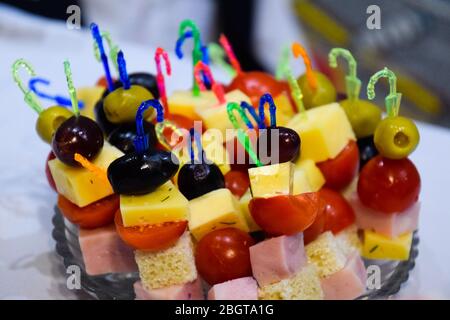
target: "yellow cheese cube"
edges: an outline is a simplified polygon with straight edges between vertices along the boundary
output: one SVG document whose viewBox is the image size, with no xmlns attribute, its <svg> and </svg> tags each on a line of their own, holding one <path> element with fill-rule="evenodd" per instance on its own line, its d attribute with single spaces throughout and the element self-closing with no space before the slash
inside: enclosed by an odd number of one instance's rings
<svg viewBox="0 0 450 320">
<path fill-rule="evenodd" d="M 333 103 L 307 110 L 305 114 L 298 114 L 289 122 L 287 126 L 293 129 L 300 135 L 301 141 L 301 159 L 310 159 L 319 162 L 336 157 L 349 142 L 356 139 L 349 121 L 345 113 L 338 103 Z"/>
<path fill-rule="evenodd" d="M 249 176 L 252 195 L 254 197 L 268 197 L 276 195 L 288 195 L 293 193 L 293 182 L 294 166 L 292 162 L 286 162 L 284 163 L 252 168 L 248 169 Z"/>
<path fill-rule="evenodd" d="M 243 101 L 250 103 L 250 99 L 243 93 L 239 90 L 233 90 L 225 95 L 226 103 L 220 105 L 216 104 L 208 108 L 196 108 L 197 113 L 203 121 L 203 124 L 206 128 L 211 129 L 213 128 L 221 132 L 223 137 L 227 136 L 226 135 L 226 130 L 234 128 L 231 122 L 228 117 L 227 108 L 227 104 L 230 102 L 234 102 L 239 103 Z"/>
<path fill-rule="evenodd" d="M 217 104 L 217 99 L 213 91 L 202 91 L 199 96 L 194 96 L 191 89 L 186 91 L 174 91 L 172 95 L 168 99 L 169 108 L 171 113 L 176 114 L 183 115 L 189 118 L 194 119 L 199 119 L 196 109 L 201 110 Z"/>
<path fill-rule="evenodd" d="M 227 188 L 217 189 L 204 195 L 194 199 L 189 202 L 189 228 L 193 236 L 198 240 L 208 233 L 214 230 L 231 227 L 240 229 L 248 233 L 249 229 L 240 208 L 239 202 Z"/>
<path fill-rule="evenodd" d="M 249 231 L 252 232 L 261 230 L 261 228 L 257 225 L 252 216 L 250 212 L 248 207 L 249 203 L 252 198 L 252 197 L 251 193 L 249 188 L 247 191 L 239 200 L 240 207 L 249 228 Z"/>
<path fill-rule="evenodd" d="M 398 260 L 408 260 L 412 241 L 412 233 L 407 233 L 400 236 L 392 239 L 369 230 L 364 230 L 364 241 L 362 251 L 362 257 L 369 259 Z"/>
<path fill-rule="evenodd" d="M 304 170 L 306 176 L 308 180 L 312 192 L 316 192 L 316 191 L 320 190 L 325 183 L 325 179 L 321 171 L 311 159 L 302 159 L 304 160 L 297 161 L 295 165 L 297 166 L 295 167 Z"/>
<path fill-rule="evenodd" d="M 179 190 L 175 187 L 171 181 L 168 181 L 154 191 L 148 194 L 136 196 L 132 195 L 120 195 L 120 208 L 124 226 L 126 227 L 142 225 L 157 224 L 166 222 L 187 220 L 188 216 L 188 201 Z"/>
<path fill-rule="evenodd" d="M 70 201 L 80 207 L 86 206 L 103 198 L 113 194 L 112 187 L 108 181 L 100 178 L 95 174 L 83 168 L 67 166 L 58 159 L 52 159 L 48 164 L 58 192 Z M 102 149 L 92 163 L 106 171 L 110 163 L 124 154 L 120 150 L 105 141 Z"/>
<path fill-rule="evenodd" d="M 295 113 L 289 98 L 287 94 L 283 92 L 283 93 L 275 97 L 274 98 L 274 102 L 277 108 L 276 111 L 277 126 L 286 126 L 287 124 L 292 118 L 295 114 Z M 266 108 L 265 113 L 267 119 L 270 115 L 269 111 L 269 107 L 266 103 L 265 110 Z"/>
<path fill-rule="evenodd" d="M 294 169 L 293 184 L 293 194 L 295 195 L 303 193 L 312 192 L 312 189 L 309 183 L 305 170 L 297 167 Z"/>
<path fill-rule="evenodd" d="M 94 120 L 95 120 L 94 109 L 97 102 L 101 99 L 102 95 L 106 88 L 99 86 L 93 86 L 91 87 L 82 87 L 77 89 L 77 96 L 79 100 L 83 101 L 84 105 L 83 109 L 80 110 L 81 114 Z"/>
</svg>

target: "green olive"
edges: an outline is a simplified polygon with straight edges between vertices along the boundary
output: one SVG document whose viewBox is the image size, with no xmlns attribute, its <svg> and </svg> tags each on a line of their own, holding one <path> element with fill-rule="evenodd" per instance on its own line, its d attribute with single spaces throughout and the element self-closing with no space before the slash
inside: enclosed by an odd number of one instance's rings
<svg viewBox="0 0 450 320">
<path fill-rule="evenodd" d="M 381 121 L 375 131 L 374 138 L 374 143 L 380 154 L 387 158 L 394 159 L 398 159 L 405 158 L 414 151 L 418 144 L 420 139 L 418 129 L 414 122 L 407 118 L 399 116 L 387 117 Z"/>
<path fill-rule="evenodd" d="M 309 85 L 307 79 L 306 74 L 300 76 L 297 80 L 298 83 L 303 95 L 303 102 L 306 109 L 331 103 L 336 101 L 336 91 L 333 85 L 329 79 L 323 73 L 316 71 L 312 71 L 317 80 L 317 87 L 314 91 Z"/>
<path fill-rule="evenodd" d="M 121 87 L 108 94 L 104 100 L 104 111 L 108 120 L 113 123 L 129 123 L 135 120 L 137 110 L 143 101 L 154 99 L 153 95 L 145 88 L 137 85 L 133 85 L 127 90 Z M 155 114 L 154 109 L 150 107 L 144 114 L 145 118 L 148 119 Z"/>
<path fill-rule="evenodd" d="M 40 113 L 36 123 L 36 129 L 38 134 L 45 142 L 50 143 L 55 132 L 64 121 L 73 116 L 73 113 L 69 109 L 59 106 L 53 106 L 46 109 Z"/>
<path fill-rule="evenodd" d="M 366 100 L 356 100 L 354 101 L 347 99 L 339 102 L 344 110 L 352 126 L 354 132 L 357 138 L 363 138 L 374 134 L 375 130 L 377 126 L 381 120 L 382 111 L 374 104 Z"/>
</svg>

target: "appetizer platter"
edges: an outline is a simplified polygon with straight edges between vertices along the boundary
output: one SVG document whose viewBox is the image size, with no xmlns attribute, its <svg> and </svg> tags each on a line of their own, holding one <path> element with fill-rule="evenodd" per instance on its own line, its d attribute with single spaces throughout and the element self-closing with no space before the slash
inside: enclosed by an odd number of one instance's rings
<svg viewBox="0 0 450 320">
<path fill-rule="evenodd" d="M 184 58 L 183 46 L 186 41 L 193 41 L 192 58 L 192 87 L 167 93 L 165 85 L 173 71 L 167 51 L 158 47 L 154 53 L 157 74 L 142 71 L 128 74 L 125 55 L 109 34 L 93 23 L 91 27 L 94 54 L 105 74 L 92 87 L 76 90 L 69 61 L 63 63 L 69 93 L 54 97 L 43 95 L 37 89 L 37 83 L 49 84 L 48 80 L 38 77 L 30 62 L 19 58 L 12 66 L 13 79 L 24 94 L 25 103 L 37 114 L 36 132 L 50 147 L 45 169 L 49 184 L 58 194 L 53 220 L 56 249 L 66 267 L 75 265 L 81 268 L 81 287 L 98 299 L 182 300 L 299 300 L 387 298 L 398 292 L 413 267 L 417 253 L 421 179 L 415 165 L 408 157 L 417 147 L 420 137 L 414 121 L 400 115 L 401 93 L 397 92 L 395 75 L 388 67 L 376 72 L 364 87 L 357 75 L 357 64 L 350 51 L 336 47 L 329 52 L 329 66 L 336 69 L 341 59 L 347 63 L 346 92 L 341 100 L 328 76 L 313 68 L 308 53 L 298 42 L 291 45 L 290 59 L 283 59 L 276 76 L 260 71 L 243 71 L 226 36 L 221 34 L 217 44 L 204 45 L 198 28 L 192 20 L 181 21 L 175 44 L 175 54 L 180 59 Z M 371 102 L 375 97 L 375 85 L 384 77 L 390 85 L 384 108 Z M 216 82 L 210 66 L 213 62 L 224 67 L 231 77 L 228 84 Z M 305 64 L 306 73 L 295 77 L 288 66 L 300 60 Z M 30 74 L 27 85 L 19 74 L 22 68 Z M 368 100 L 363 98 L 360 88 L 366 88 Z"/>
</svg>

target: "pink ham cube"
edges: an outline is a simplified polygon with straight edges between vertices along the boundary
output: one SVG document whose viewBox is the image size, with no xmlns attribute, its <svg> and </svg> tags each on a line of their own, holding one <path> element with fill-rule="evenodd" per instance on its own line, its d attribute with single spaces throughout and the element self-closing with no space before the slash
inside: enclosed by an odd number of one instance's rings
<svg viewBox="0 0 450 320">
<path fill-rule="evenodd" d="M 208 300 L 258 300 L 258 289 L 257 284 L 254 278 L 250 277 L 241 278 L 232 280 L 222 283 L 214 285 L 208 292 Z"/>
<path fill-rule="evenodd" d="M 376 211 L 363 205 L 359 199 L 358 195 L 355 191 L 350 198 L 349 201 L 354 210 L 356 218 L 355 222 L 359 229 L 366 229 L 371 230 L 391 238 L 395 238 L 402 234 L 416 230 L 418 226 L 420 207 L 420 202 L 417 202 L 409 208 L 403 212 L 391 214 L 387 214 Z"/>
<path fill-rule="evenodd" d="M 321 284 L 325 300 L 348 300 L 356 298 L 365 292 L 366 284 L 366 270 L 363 262 L 358 252 L 354 252 L 348 259 L 344 268 L 321 280 Z"/>
<path fill-rule="evenodd" d="M 269 239 L 250 247 L 250 257 L 253 275 L 260 287 L 277 282 L 292 276 L 304 266 L 307 262 L 307 260 L 304 248 L 303 233 L 290 236 L 282 236 Z"/>
<path fill-rule="evenodd" d="M 133 250 L 121 240 L 117 233 L 114 225 L 109 225 L 109 226 L 92 229 L 79 229 L 79 242 L 87 274 L 92 275 L 97 275 L 109 273 L 118 273 L 137 272 L 138 270 L 134 258 Z"/>
<path fill-rule="evenodd" d="M 136 297 L 136 300 L 204 300 L 204 296 L 203 292 L 202 285 L 200 278 L 197 278 L 195 281 L 180 285 L 173 285 L 168 287 L 148 290 L 143 287 L 141 281 L 134 282 L 134 289 Z"/>
</svg>

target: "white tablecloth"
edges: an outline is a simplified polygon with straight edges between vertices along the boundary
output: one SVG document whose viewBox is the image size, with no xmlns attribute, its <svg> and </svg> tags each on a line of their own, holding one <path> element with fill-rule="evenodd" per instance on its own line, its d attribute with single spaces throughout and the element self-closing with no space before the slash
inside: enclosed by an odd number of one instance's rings
<svg viewBox="0 0 450 320">
<path fill-rule="evenodd" d="M 66 57 L 71 61 L 75 85 L 80 86 L 92 85 L 102 73 L 101 65 L 94 60 L 92 52 L 92 42 L 88 33 L 66 29 L 64 24 L 54 23 L 27 17 L 18 18 L 19 14 L 0 8 L 0 98 L 2 102 L 0 133 L 2 146 L 0 164 L 0 298 L 64 299 L 85 298 L 85 293 L 67 290 L 65 271 L 54 250 L 54 242 L 51 236 L 53 208 L 57 195 L 48 187 L 44 172 L 44 162 L 50 148 L 37 137 L 34 128 L 37 115 L 24 104 L 22 94 L 12 80 L 10 68 L 15 59 L 22 57 L 31 62 L 38 74 L 52 80 L 52 92 L 66 93 L 66 86 L 62 63 Z M 450 131 L 433 126 L 420 123 L 421 143 L 412 158 L 420 171 L 422 179 L 419 258 L 408 282 L 401 291 L 400 297 L 450 298 L 450 253 L 449 246 L 450 213 L 448 207 L 450 179 L 449 169 L 450 147 Z M 126 57 L 129 71 L 155 71 L 153 60 L 154 47 L 144 43 L 140 46 L 120 43 Z M 173 88 L 189 88 L 191 81 L 191 66 L 172 57 L 173 77 L 168 82 L 169 91 Z M 226 79 L 222 73 L 216 72 L 217 78 Z"/>
</svg>

